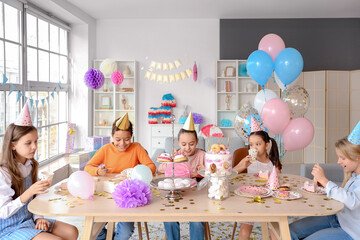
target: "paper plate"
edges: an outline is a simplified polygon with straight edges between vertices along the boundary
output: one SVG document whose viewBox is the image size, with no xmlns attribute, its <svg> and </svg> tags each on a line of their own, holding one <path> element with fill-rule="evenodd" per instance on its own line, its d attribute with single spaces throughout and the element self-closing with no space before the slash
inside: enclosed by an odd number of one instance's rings
<svg viewBox="0 0 360 240">
<path fill-rule="evenodd" d="M 304 192 L 309 194 L 320 195 L 326 195 L 326 192 L 325 188 L 321 187 L 317 187 L 316 192 L 310 192 L 304 189 L 304 188 L 303 186 L 299 188 L 300 190 Z"/>
<path fill-rule="evenodd" d="M 258 196 L 262 197 L 262 198 L 271 196 L 272 195 L 272 191 L 269 189 L 261 187 L 253 186 L 241 186 L 234 191 L 237 195 L 245 197 L 250 197 L 252 198 Z"/>
<path fill-rule="evenodd" d="M 285 197 L 281 196 L 278 195 L 279 191 L 275 191 L 274 193 L 273 191 L 273 197 L 275 198 L 287 200 L 292 200 L 302 198 L 302 194 L 294 191 L 289 191 L 290 195 L 289 193 L 289 197 Z"/>
</svg>

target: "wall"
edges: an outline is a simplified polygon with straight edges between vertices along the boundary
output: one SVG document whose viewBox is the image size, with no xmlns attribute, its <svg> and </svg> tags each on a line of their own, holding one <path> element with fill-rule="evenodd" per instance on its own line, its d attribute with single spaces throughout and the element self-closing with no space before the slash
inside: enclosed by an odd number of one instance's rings
<svg viewBox="0 0 360 240">
<path fill-rule="evenodd" d="M 304 71 L 323 70 L 352 70 L 360 68 L 360 61 L 357 60 L 360 53 L 360 45 L 358 42 L 360 38 L 360 18 L 355 19 L 220 19 L 220 59 L 247 59 L 250 54 L 258 48 L 258 44 L 262 37 L 269 33 L 275 33 L 282 37 L 287 47 L 292 47 L 297 49 L 302 55 L 304 59 Z"/>
<path fill-rule="evenodd" d="M 138 63 L 138 102 L 137 116 L 138 128 L 137 133 L 138 137 L 137 141 L 141 143 L 146 149 L 150 149 L 150 128 L 147 122 L 147 115 L 149 107 L 158 107 L 161 103 L 162 96 L 167 93 L 172 93 L 177 102 L 177 106 L 174 111 L 177 122 L 183 111 L 183 105 L 189 105 L 188 110 L 193 112 L 200 113 L 204 116 L 205 124 L 215 123 L 215 86 L 210 86 L 209 79 L 214 83 L 216 61 L 219 57 L 219 21 L 214 19 L 126 19 L 124 20 L 100 20 L 97 22 L 96 59 L 111 58 L 121 60 L 136 60 Z M 198 81 L 195 82 L 191 79 L 187 79 L 171 84 L 161 84 L 145 79 L 144 74 L 149 65 L 151 60 L 162 62 L 170 62 L 178 59 L 181 61 L 184 66 L 192 67 L 195 59 L 198 66 Z"/>
</svg>

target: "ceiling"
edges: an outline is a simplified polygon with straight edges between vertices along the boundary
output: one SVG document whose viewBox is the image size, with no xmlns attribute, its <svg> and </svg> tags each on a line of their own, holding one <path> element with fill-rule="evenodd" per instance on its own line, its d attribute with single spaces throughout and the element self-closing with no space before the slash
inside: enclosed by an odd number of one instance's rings
<svg viewBox="0 0 360 240">
<path fill-rule="evenodd" d="M 126 19 L 133 18 L 140 19 L 149 18 L 153 19 L 170 18 L 211 19 L 232 18 L 244 19 L 265 18 L 360 18 L 360 0 L 256 0 L 181 0 L 177 1 L 173 0 L 78 0 L 28 0 L 47 11 L 51 14 L 71 23 L 78 21 L 70 16 L 64 11 L 60 9 L 56 3 L 63 1 L 74 5 L 91 16 L 96 19 Z"/>
</svg>

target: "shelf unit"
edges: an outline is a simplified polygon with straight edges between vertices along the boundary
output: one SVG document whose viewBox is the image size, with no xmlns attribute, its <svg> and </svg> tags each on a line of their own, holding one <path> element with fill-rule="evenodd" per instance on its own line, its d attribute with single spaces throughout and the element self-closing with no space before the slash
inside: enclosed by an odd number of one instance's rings
<svg viewBox="0 0 360 240">
<path fill-rule="evenodd" d="M 260 89 L 258 84 L 253 79 L 247 75 L 246 68 L 246 60 L 218 60 L 216 65 L 216 122 L 223 132 L 224 136 L 235 136 L 236 134 L 234 130 L 234 119 L 239 109 L 245 104 L 253 105 L 254 98 Z M 221 121 L 226 119 L 231 122 L 231 126 L 224 126 Z M 232 76 L 229 75 L 233 72 Z"/>
<path fill-rule="evenodd" d="M 136 129 L 135 127 L 137 123 L 136 113 L 137 105 L 136 98 L 137 100 L 137 66 L 136 61 L 131 60 L 127 61 L 119 60 L 115 60 L 117 66 L 117 70 L 123 73 L 127 66 L 130 70 L 130 75 L 124 75 L 124 79 L 122 83 L 118 85 L 112 83 L 110 76 L 105 76 L 105 81 L 103 86 L 99 89 L 93 91 L 93 120 L 94 118 L 93 127 L 93 135 L 97 136 L 100 135 L 104 135 L 111 136 L 111 130 L 114 120 L 119 117 L 128 112 L 129 118 L 133 125 L 133 138 L 136 142 Z M 103 60 L 94 60 L 93 67 L 99 69 Z M 104 124 L 106 120 L 106 126 Z"/>
</svg>

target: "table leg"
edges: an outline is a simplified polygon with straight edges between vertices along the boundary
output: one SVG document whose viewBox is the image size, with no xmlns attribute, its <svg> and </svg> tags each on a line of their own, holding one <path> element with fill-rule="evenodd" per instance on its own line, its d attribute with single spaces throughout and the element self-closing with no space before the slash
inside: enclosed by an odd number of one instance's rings
<svg viewBox="0 0 360 240">
<path fill-rule="evenodd" d="M 290 233 L 288 220 L 286 216 L 284 217 L 280 217 L 280 219 L 279 223 L 281 239 L 284 240 L 290 240 L 291 238 Z"/>
<path fill-rule="evenodd" d="M 113 238 L 114 227 L 115 223 L 113 222 L 108 222 L 107 229 L 107 231 L 106 240 L 112 240 Z"/>
<path fill-rule="evenodd" d="M 88 216 L 86 216 L 85 219 L 84 226 L 81 238 L 83 240 L 89 240 L 91 237 L 92 230 L 94 222 L 94 217 Z"/>
<path fill-rule="evenodd" d="M 265 240 L 269 240 L 269 235 L 268 224 L 267 222 L 263 222 L 261 223 L 262 235 L 262 239 Z"/>
</svg>

